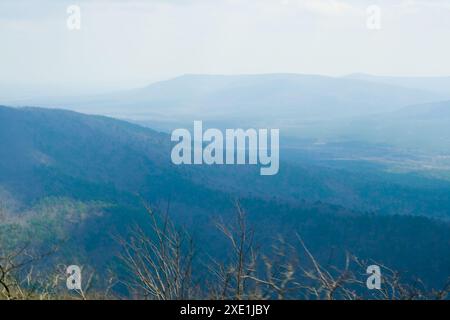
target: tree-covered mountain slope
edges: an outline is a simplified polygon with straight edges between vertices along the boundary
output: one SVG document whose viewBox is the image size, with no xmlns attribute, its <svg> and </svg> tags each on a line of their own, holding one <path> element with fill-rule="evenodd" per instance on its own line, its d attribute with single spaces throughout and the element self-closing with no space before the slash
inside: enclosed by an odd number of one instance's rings
<svg viewBox="0 0 450 320">
<path fill-rule="evenodd" d="M 16 108 L 0 107 L 0 238 L 3 246 L 16 246 L 26 242 L 35 247 L 43 249 L 55 244 L 61 246 L 58 258 L 66 263 L 81 263 L 91 265 L 101 273 L 111 266 L 117 266 L 116 257 L 120 250 L 115 240 L 118 236 L 126 236 L 133 226 L 139 225 L 148 232 L 148 215 L 143 206 L 143 201 L 162 211 L 168 210 L 176 223 L 189 229 L 199 243 L 200 251 L 208 255 L 220 255 L 225 240 L 216 235 L 215 222 L 218 218 L 231 219 L 235 211 L 234 201 L 239 198 L 261 242 L 267 244 L 279 235 L 289 239 L 298 232 L 321 259 L 340 259 L 346 250 L 353 252 L 364 258 L 378 260 L 418 275 L 434 283 L 440 282 L 450 269 L 448 254 L 450 247 L 450 227 L 445 220 L 433 220 L 426 217 L 413 217 L 409 215 L 446 216 L 449 185 L 444 181 L 409 175 L 380 173 L 379 168 L 360 166 L 347 167 L 333 166 L 316 158 L 284 159 L 279 175 L 266 179 L 259 176 L 257 168 L 228 166 L 219 167 L 173 166 L 170 160 L 170 136 L 153 130 L 110 118 L 84 115 L 67 111 L 32 108 Z"/>
</svg>

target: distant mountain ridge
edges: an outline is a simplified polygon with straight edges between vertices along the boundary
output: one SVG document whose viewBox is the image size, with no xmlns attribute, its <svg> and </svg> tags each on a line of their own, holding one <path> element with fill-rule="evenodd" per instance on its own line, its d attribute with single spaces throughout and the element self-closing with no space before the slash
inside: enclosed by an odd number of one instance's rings
<svg viewBox="0 0 450 320">
<path fill-rule="evenodd" d="M 450 153 L 450 100 L 423 104 L 416 104 L 402 108 L 393 112 L 354 119 L 342 125 L 342 127 L 328 133 L 334 136 L 359 137 L 360 140 L 369 143 L 382 143 L 389 144 L 398 148 L 416 150 L 444 155 Z"/>
<path fill-rule="evenodd" d="M 446 101 L 443 101 L 431 103 L 415 105 L 405 107 L 393 113 L 398 116 L 402 116 L 408 118 L 417 117 L 423 120 L 428 119 L 445 119 L 450 117 L 450 100 Z"/>
<path fill-rule="evenodd" d="M 444 98 L 450 99 L 450 76 L 433 77 L 429 76 L 419 77 L 412 77 L 390 76 L 377 76 L 368 74 L 360 73 L 356 73 L 345 76 L 344 78 L 349 79 L 369 81 L 370 82 L 387 84 L 407 88 L 421 90 L 425 90 L 430 92 L 434 92 L 442 94 Z"/>
<path fill-rule="evenodd" d="M 152 84 L 146 87 L 129 91 L 97 96 L 66 99 L 42 99 L 21 102 L 40 106 L 66 108 L 84 112 L 110 115 L 116 117 L 137 120 L 146 120 L 165 122 L 170 127 L 189 124 L 198 119 L 224 125 L 230 124 L 252 126 L 260 125 L 286 127 L 298 125 L 306 121 L 338 119 L 394 111 L 407 105 L 431 102 L 448 98 L 445 94 L 415 88 L 411 89 L 400 86 L 357 79 L 312 75 L 290 74 L 264 74 L 260 75 L 186 75 Z"/>
</svg>

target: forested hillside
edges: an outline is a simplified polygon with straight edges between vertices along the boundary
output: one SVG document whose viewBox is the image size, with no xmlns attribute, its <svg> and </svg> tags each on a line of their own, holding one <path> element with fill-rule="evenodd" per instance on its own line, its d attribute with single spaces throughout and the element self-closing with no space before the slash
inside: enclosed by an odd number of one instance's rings
<svg viewBox="0 0 450 320">
<path fill-rule="evenodd" d="M 122 121 L 104 117 L 89 116 L 67 111 L 26 108 L 20 109 L 1 107 L 0 114 L 0 171 L 0 219 L 0 238 L 3 249 L 14 249 L 24 244 L 42 252 L 55 245 L 60 248 L 42 268 L 58 263 L 69 264 L 77 263 L 88 265 L 100 275 L 111 268 L 120 273 L 117 257 L 121 251 L 116 237 L 128 237 L 136 224 L 151 235 L 150 221 L 143 204 L 148 204 L 160 211 L 168 211 L 175 224 L 185 227 L 197 241 L 200 255 L 223 258 L 221 252 L 225 252 L 226 240 L 216 235 L 215 223 L 220 219 L 231 220 L 235 213 L 235 201 L 239 200 L 259 243 L 269 243 L 278 236 L 291 240 L 298 233 L 318 259 L 329 264 L 340 264 L 347 251 L 366 259 L 376 260 L 437 286 L 445 281 L 450 269 L 450 226 L 447 220 L 450 184 L 446 181 L 412 174 L 389 173 L 380 166 L 338 166 L 311 160 L 312 154 L 304 151 L 300 154 L 287 152 L 279 175 L 265 180 L 259 176 L 257 168 L 221 168 L 177 167 L 170 163 L 170 139 L 168 135 Z"/>
</svg>

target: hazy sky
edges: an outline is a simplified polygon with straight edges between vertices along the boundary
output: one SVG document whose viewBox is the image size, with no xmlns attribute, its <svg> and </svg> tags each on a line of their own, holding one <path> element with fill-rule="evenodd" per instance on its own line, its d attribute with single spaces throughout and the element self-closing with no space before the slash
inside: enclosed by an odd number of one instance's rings
<svg viewBox="0 0 450 320">
<path fill-rule="evenodd" d="M 41 87 L 60 85 L 77 88 L 95 88 L 113 86 L 133 87 L 187 73 L 230 74 L 286 72 L 337 75 L 358 72 L 386 75 L 450 75 L 450 0 L 211 0 L 0 0 L 0 86 L 23 85 Z M 81 9 L 81 31 L 71 31 L 66 27 L 68 5 L 78 5 Z M 371 5 L 378 5 L 381 9 L 381 30 L 369 30 L 366 25 L 367 15 L 366 8 Z"/>
</svg>

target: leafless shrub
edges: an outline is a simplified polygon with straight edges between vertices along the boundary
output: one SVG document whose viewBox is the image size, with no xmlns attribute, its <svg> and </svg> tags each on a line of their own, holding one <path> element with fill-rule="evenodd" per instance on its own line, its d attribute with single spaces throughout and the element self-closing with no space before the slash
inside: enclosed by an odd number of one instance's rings
<svg viewBox="0 0 450 320">
<path fill-rule="evenodd" d="M 7 253 L 3 252 L 0 255 L 0 299 L 14 300 L 21 299 L 44 299 L 49 298 L 51 292 L 53 292 L 53 281 L 45 282 L 37 280 L 35 266 L 38 262 L 46 258 L 57 250 L 55 248 L 45 254 L 34 254 L 28 251 L 26 246 L 25 246 L 15 251 Z"/>
<path fill-rule="evenodd" d="M 235 223 L 227 224 L 222 221 L 215 225 L 228 240 L 231 245 L 227 262 L 220 262 L 214 259 L 208 268 L 210 272 L 215 278 L 215 285 L 209 288 L 211 298 L 218 299 L 256 299 L 260 300 L 265 299 L 285 299 L 293 289 L 294 274 L 296 261 L 285 259 L 289 256 L 286 251 L 291 248 L 285 243 L 281 239 L 273 245 L 273 251 L 270 257 L 262 252 L 254 243 L 254 231 L 248 228 L 244 211 L 238 202 L 236 205 L 236 219 Z"/>
<path fill-rule="evenodd" d="M 163 300 L 172 300 L 192 298 L 194 289 L 192 281 L 192 262 L 194 255 L 193 241 L 185 231 L 176 228 L 169 218 L 168 212 L 162 217 L 158 216 L 150 207 L 146 205 L 152 224 L 153 236 L 149 236 L 142 229 L 138 227 L 134 230 L 133 235 L 129 240 L 122 239 L 118 239 L 122 249 L 120 257 L 124 264 L 130 272 L 129 279 L 122 281 L 135 298 L 139 298 Z"/>
</svg>

